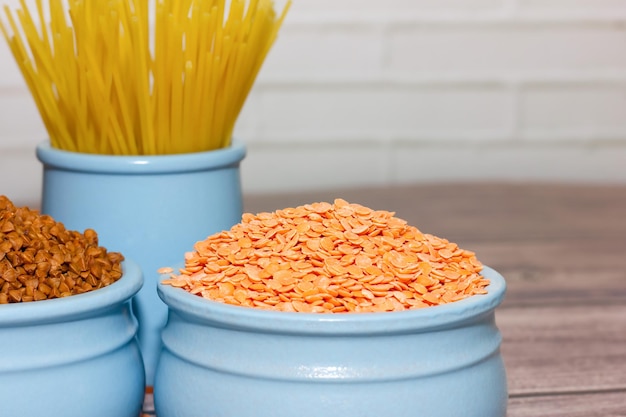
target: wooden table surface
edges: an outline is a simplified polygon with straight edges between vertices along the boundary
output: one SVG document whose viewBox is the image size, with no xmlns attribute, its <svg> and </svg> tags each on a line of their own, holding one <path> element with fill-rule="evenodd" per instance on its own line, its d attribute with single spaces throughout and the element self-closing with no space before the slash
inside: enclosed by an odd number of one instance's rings
<svg viewBox="0 0 626 417">
<path fill-rule="evenodd" d="M 506 278 L 508 287 L 506 299 L 496 313 L 496 321 L 503 335 L 502 353 L 507 371 L 509 394 L 508 417 L 609 417 L 626 416 L 626 186 L 595 186 L 471 184 L 392 187 L 381 189 L 358 189 L 245 196 L 245 212 L 269 211 L 319 201 L 330 201 L 338 197 L 373 208 L 392 211 L 423 231 L 454 241 L 464 248 L 475 251 L 482 262 L 496 269 Z"/>
</svg>

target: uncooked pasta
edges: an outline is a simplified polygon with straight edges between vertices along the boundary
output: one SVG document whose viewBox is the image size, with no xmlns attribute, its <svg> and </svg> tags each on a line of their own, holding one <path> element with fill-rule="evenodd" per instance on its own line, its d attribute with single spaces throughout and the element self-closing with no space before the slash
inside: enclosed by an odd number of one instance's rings
<svg viewBox="0 0 626 417">
<path fill-rule="evenodd" d="M 47 0 L 36 0 L 36 8 L 30 11 L 24 0 L 20 0 L 20 8 L 13 11 L 5 5 L 5 20 L 0 20 L 0 27 L 32 95 L 49 135 L 52 147 L 68 151 L 118 155 L 160 155 L 213 150 L 229 146 L 236 121 L 270 49 L 274 43 L 290 5 L 288 1 L 278 15 L 272 0 L 132 0 Z"/>
</svg>

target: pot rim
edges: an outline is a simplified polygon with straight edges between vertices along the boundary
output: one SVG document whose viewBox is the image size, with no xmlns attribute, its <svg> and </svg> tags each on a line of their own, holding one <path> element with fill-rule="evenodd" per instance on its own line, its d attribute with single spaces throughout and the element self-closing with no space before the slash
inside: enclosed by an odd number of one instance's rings
<svg viewBox="0 0 626 417">
<path fill-rule="evenodd" d="M 126 302 L 140 290 L 143 284 L 143 275 L 138 265 L 132 260 L 126 259 L 122 262 L 123 274 L 119 280 L 108 286 L 82 294 L 73 295 L 68 297 L 21 303 L 4 304 L 0 305 L 0 327 L 22 325 L 35 325 L 63 321 L 77 317 L 94 315 L 113 306 Z"/>
<path fill-rule="evenodd" d="M 381 334 L 436 330 L 443 327 L 455 327 L 493 313 L 495 309 L 503 301 L 506 290 L 506 281 L 496 270 L 485 266 L 481 274 L 491 281 L 486 288 L 488 293 L 484 295 L 475 295 L 456 302 L 421 309 L 397 312 L 371 313 L 343 313 L 333 314 L 282 312 L 264 310 L 230 305 L 205 299 L 197 295 L 193 295 L 182 289 L 159 283 L 157 289 L 159 296 L 168 307 L 170 313 L 175 312 L 194 322 L 217 327 L 267 333 L 283 333 L 316 335 Z"/>
<path fill-rule="evenodd" d="M 46 166 L 67 170 L 105 174 L 155 174 L 200 171 L 215 169 L 237 164 L 246 156 L 246 148 L 244 144 L 236 140 L 228 147 L 209 151 L 189 153 L 158 155 L 110 155 L 92 154 L 68 151 L 53 148 L 48 140 L 38 144 L 36 148 L 36 155 L 39 161 Z"/>
</svg>

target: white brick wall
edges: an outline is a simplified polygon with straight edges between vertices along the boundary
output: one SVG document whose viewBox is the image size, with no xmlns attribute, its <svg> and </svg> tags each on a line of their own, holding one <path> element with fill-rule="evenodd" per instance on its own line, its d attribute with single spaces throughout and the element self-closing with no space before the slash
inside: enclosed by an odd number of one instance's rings
<svg viewBox="0 0 626 417">
<path fill-rule="evenodd" d="M 244 190 L 253 192 L 421 181 L 471 181 L 476 180 L 602 182 L 626 182 L 626 0 L 294 0 L 293 8 L 238 123 L 237 134 L 250 148 L 243 166 Z M 39 194 L 40 171 L 34 159 L 34 145 L 46 135 L 5 44 L 0 41 L 0 192 L 22 201 L 36 201 Z M 16 183 L 15 169 L 23 172 Z M 18 0 L 3 0 L 12 6 Z"/>
<path fill-rule="evenodd" d="M 624 72 L 626 68 L 626 28 L 606 22 L 560 22 L 548 21 L 539 22 L 531 21 L 495 21 L 416 23 L 400 24 L 389 31 L 389 72 L 404 74 L 411 73 L 430 76 L 435 74 L 459 77 L 480 77 L 517 79 L 522 80 L 528 76 L 540 77 L 555 74 L 581 75 L 608 72 Z"/>
<path fill-rule="evenodd" d="M 521 128 L 519 133 L 522 138 L 540 141 L 554 140 L 565 141 L 578 140 L 596 142 L 623 140 L 626 132 L 626 81 L 621 82 L 537 83 L 528 83 L 523 86 L 520 96 L 520 104 L 519 119 Z"/>
<path fill-rule="evenodd" d="M 440 85 L 400 83 L 357 83 L 359 84 L 330 85 L 322 84 L 305 87 L 261 89 L 256 116 L 259 127 L 254 138 L 261 143 L 279 141 L 285 144 L 328 140 L 357 142 L 361 140 L 384 141 L 403 139 L 456 140 L 460 139 L 477 140 L 487 139 L 502 140 L 511 134 L 513 98 L 509 89 L 501 84 L 472 84 Z M 287 111 L 286 102 L 290 106 Z"/>
</svg>

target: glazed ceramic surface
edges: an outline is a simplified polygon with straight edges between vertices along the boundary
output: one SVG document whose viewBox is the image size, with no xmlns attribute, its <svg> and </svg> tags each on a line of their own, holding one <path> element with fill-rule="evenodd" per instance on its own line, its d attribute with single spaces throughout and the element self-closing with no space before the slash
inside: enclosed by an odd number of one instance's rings
<svg viewBox="0 0 626 417">
<path fill-rule="evenodd" d="M 107 287 L 87 293 L 64 298 L 25 303 L 0 305 L 0 415 L 4 417 L 138 417 L 144 397 L 145 378 L 142 359 L 136 339 L 137 324 L 130 311 L 130 299 L 142 287 L 142 275 L 137 265 L 128 260 L 123 263 L 124 277 Z"/>
<path fill-rule="evenodd" d="M 406 312 L 339 314 L 309 314 L 264 311 L 212 302 L 173 287 L 159 284 L 158 292 L 170 309 L 168 322 L 163 332 L 164 347 L 155 380 L 155 405 L 158 417 L 187 417 L 208 416 L 231 417 L 306 417 L 331 416 L 354 417 L 504 417 L 506 413 L 507 393 L 505 370 L 500 353 L 501 337 L 495 323 L 495 310 L 505 295 L 505 280 L 495 271 L 486 267 L 484 275 L 491 280 L 487 295 L 478 295 L 455 303 Z"/>
<path fill-rule="evenodd" d="M 167 308 L 158 297 L 156 289 L 159 268 L 181 262 L 185 252 L 192 250 L 195 243 L 213 233 L 229 228 L 241 220 L 242 202 L 239 165 L 245 154 L 245 148 L 238 144 L 222 150 L 189 154 L 158 156 L 113 156 L 82 154 L 57 150 L 44 143 L 37 148 L 37 155 L 44 167 L 43 180 L 42 212 L 64 223 L 67 228 L 82 231 L 87 228 L 97 230 L 101 244 L 111 250 L 119 251 L 137 262 L 144 273 L 145 285 L 133 301 L 133 310 L 139 321 L 139 340 L 145 364 L 147 384 L 152 385 L 156 363 L 160 349 L 160 333 L 167 316 Z"/>
</svg>

